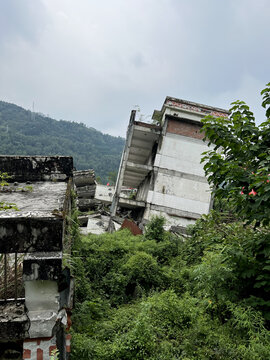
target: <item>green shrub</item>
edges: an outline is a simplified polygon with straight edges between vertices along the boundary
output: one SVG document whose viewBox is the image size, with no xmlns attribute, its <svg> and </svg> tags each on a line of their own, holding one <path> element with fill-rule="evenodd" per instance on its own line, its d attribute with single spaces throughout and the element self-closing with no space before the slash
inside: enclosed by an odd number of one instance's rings
<svg viewBox="0 0 270 360">
<path fill-rule="evenodd" d="M 164 228 L 165 222 L 165 218 L 161 216 L 154 216 L 150 219 L 152 220 L 146 225 L 145 234 L 145 238 L 148 239 L 153 239 L 159 242 L 160 240 L 161 242 L 164 238 L 165 233 Z"/>
</svg>

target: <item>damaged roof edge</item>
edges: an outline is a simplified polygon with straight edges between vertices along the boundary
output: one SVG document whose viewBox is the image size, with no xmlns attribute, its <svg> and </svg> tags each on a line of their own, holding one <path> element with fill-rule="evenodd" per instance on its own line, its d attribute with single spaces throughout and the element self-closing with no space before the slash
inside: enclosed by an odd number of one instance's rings
<svg viewBox="0 0 270 360">
<path fill-rule="evenodd" d="M 203 104 L 190 101 L 182 99 L 175 98 L 173 97 L 167 96 L 163 105 L 163 106 L 166 105 L 167 101 L 171 101 L 184 104 L 190 105 L 196 107 L 198 107 L 204 109 L 217 111 L 227 113 L 228 115 L 229 111 L 228 110 L 221 108 L 215 107 L 208 105 Z"/>
<path fill-rule="evenodd" d="M 212 115 L 218 117 L 226 117 L 229 115 L 229 111 L 225 109 L 217 107 L 215 107 L 203 104 L 176 98 L 174 97 L 167 96 L 162 106 L 161 110 L 154 110 L 152 117 L 153 120 L 160 121 L 165 111 L 165 108 L 180 109 L 186 112 L 190 112 L 202 114 L 205 116 L 208 115 Z"/>
</svg>

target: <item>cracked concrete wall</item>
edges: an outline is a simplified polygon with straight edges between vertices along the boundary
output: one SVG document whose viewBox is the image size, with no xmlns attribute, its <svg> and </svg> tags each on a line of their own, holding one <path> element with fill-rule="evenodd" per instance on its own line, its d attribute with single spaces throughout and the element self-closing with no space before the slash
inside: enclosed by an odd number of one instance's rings
<svg viewBox="0 0 270 360">
<path fill-rule="evenodd" d="M 112 202 L 113 196 L 115 192 L 115 186 L 110 186 L 99 184 L 97 184 L 96 187 L 95 199 L 109 204 Z"/>
</svg>

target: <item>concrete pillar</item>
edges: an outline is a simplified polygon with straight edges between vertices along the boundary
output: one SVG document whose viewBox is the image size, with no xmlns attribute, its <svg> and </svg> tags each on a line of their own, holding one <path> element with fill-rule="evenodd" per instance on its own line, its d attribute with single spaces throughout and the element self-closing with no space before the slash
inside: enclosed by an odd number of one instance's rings
<svg viewBox="0 0 270 360">
<path fill-rule="evenodd" d="M 122 187 L 124 174 L 125 169 L 129 153 L 130 146 L 133 133 L 135 117 L 136 115 L 136 111 L 132 109 L 131 113 L 127 134 L 125 146 L 122 155 L 119 168 L 117 179 L 115 187 L 115 193 L 112 201 L 111 210 L 111 216 L 115 216 Z"/>
</svg>

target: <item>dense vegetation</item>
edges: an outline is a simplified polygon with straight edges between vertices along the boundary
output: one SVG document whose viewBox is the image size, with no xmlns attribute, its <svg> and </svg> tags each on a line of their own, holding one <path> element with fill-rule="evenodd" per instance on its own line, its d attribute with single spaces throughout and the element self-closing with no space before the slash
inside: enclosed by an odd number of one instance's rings
<svg viewBox="0 0 270 360">
<path fill-rule="evenodd" d="M 170 360 L 177 359 L 225 359 L 259 359 L 264 360 L 270 358 L 270 343 L 269 322 L 270 316 L 269 285 L 270 253 L 269 230 L 263 229 L 257 230 L 238 221 L 228 222 L 228 216 L 214 212 L 199 221 L 191 230 L 189 238 L 176 237 L 164 232 L 162 238 L 154 239 L 147 231 L 145 236 L 133 236 L 126 230 L 104 235 L 83 237 L 77 244 L 74 260 L 74 267 L 76 275 L 76 305 L 73 317 L 72 359 L 121 360 L 134 359 Z M 159 229 L 158 219 L 154 219 L 154 228 Z"/>
<path fill-rule="evenodd" d="M 0 153 L 12 155 L 60 155 L 73 156 L 74 160 L 74 166 L 79 170 L 93 168 L 97 175 L 101 177 L 103 181 L 107 181 L 107 176 L 109 172 L 117 171 L 124 142 L 122 138 L 103 134 L 100 132 L 81 123 L 71 122 L 61 120 L 57 121 L 41 114 L 33 113 L 13 104 L 0 101 Z"/>
<path fill-rule="evenodd" d="M 252 114 L 244 103 L 237 102 L 231 112 L 230 120 L 206 118 L 204 129 L 207 138 L 217 147 L 205 154 L 205 168 L 216 195 L 215 210 L 198 220 L 190 229 L 188 237 L 178 237 L 163 231 L 164 218 L 153 218 L 143 236 L 133 236 L 126 230 L 100 236 L 92 235 L 81 237 L 77 234 L 73 252 L 73 264 L 77 287 L 73 324 L 72 359 L 115 360 L 177 360 L 265 360 L 270 358 L 270 239 L 269 216 L 270 177 L 268 137 L 263 137 L 269 130 L 270 83 L 267 88 L 262 92 L 268 120 L 259 128 L 255 126 Z M 242 154 L 242 147 L 250 138 L 252 142 Z M 256 144 L 253 138 L 253 131 L 259 135 Z"/>
</svg>

